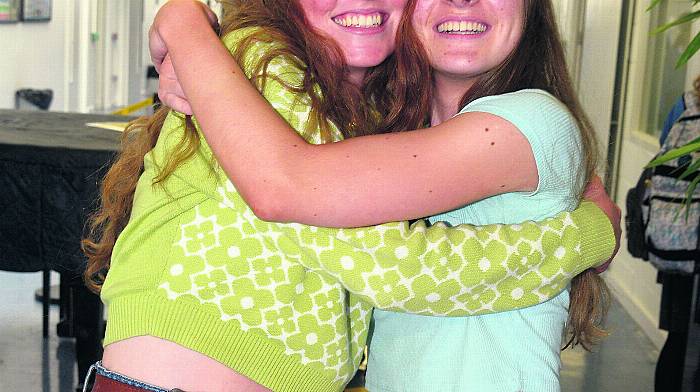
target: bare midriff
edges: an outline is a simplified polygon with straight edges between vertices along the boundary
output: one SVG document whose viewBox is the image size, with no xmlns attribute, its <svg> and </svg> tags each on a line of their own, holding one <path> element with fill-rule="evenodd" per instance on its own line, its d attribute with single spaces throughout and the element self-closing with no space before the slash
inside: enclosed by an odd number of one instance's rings
<svg viewBox="0 0 700 392">
<path fill-rule="evenodd" d="M 269 390 L 219 362 L 207 356 L 166 340 L 151 336 L 138 336 L 110 344 L 105 347 L 102 363 L 106 369 L 146 383 L 166 389 L 172 389 L 177 388 L 187 392 L 202 391 L 230 391 L 265 392 Z"/>
</svg>

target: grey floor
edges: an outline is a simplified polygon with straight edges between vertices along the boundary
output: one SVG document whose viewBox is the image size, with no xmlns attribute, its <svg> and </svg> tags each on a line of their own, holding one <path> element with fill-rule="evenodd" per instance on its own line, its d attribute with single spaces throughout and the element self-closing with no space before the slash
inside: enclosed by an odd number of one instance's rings
<svg viewBox="0 0 700 392">
<path fill-rule="evenodd" d="M 52 335 L 45 341 L 41 336 L 41 305 L 34 300 L 34 290 L 41 286 L 41 274 L 8 273 L 0 271 L 0 392 L 30 392 L 34 391 L 51 392 L 74 392 L 77 375 L 73 360 L 74 356 L 73 340 L 55 337 L 55 324 L 58 320 L 58 310 L 52 307 L 51 314 Z M 563 392 L 597 392 L 652 391 L 654 366 L 658 352 L 619 304 L 614 303 L 607 323 L 613 335 L 593 353 L 587 353 L 580 350 L 568 350 L 563 353 L 562 388 Z M 54 276 L 54 283 L 59 280 Z"/>
</svg>

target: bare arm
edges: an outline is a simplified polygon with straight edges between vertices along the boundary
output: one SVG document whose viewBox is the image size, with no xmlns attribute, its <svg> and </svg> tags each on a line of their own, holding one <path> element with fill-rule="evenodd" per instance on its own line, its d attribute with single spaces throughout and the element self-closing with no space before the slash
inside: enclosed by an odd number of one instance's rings
<svg viewBox="0 0 700 392">
<path fill-rule="evenodd" d="M 496 116 L 482 113 L 463 114 L 435 128 L 399 134 L 368 136 L 320 146 L 307 144 L 269 105 L 250 83 L 211 29 L 205 14 L 183 1 L 176 1 L 163 8 L 152 29 L 152 36 L 160 37 L 169 50 L 178 78 L 201 125 L 205 136 L 221 165 L 246 201 L 262 219 L 278 221 L 293 221 L 322 226 L 340 227 L 361 226 L 425 216 L 453 209 L 491 195 L 508 192 L 534 190 L 537 184 L 537 170 L 530 144 L 512 124 Z M 178 23 L 159 23 L 175 17 Z"/>
</svg>

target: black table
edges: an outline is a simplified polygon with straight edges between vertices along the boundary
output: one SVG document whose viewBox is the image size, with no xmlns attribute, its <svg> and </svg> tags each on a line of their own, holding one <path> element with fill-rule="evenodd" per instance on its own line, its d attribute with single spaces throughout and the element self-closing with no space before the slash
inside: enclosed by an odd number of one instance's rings
<svg viewBox="0 0 700 392">
<path fill-rule="evenodd" d="M 127 117 L 31 111 L 0 110 L 0 270 L 26 272 L 44 271 L 46 277 L 50 270 L 61 272 L 61 322 L 58 326 L 59 336 L 76 336 L 76 349 L 80 379 L 82 380 L 90 364 L 101 357 L 102 310 L 99 298 L 84 287 L 81 277 L 85 264 L 85 259 L 80 250 L 80 240 L 84 232 L 86 217 L 97 206 L 98 184 L 117 151 L 121 134 L 115 131 L 86 127 L 87 122 L 128 121 Z M 45 317 L 44 324 L 46 330 L 49 320 Z M 44 293 L 50 292 L 45 284 Z"/>
</svg>

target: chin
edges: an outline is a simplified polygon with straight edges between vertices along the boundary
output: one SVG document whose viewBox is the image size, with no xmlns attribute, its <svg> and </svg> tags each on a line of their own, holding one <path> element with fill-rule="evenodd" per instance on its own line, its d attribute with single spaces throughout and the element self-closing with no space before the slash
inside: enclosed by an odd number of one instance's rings
<svg viewBox="0 0 700 392">
<path fill-rule="evenodd" d="M 369 68 L 377 66 L 381 64 L 389 56 L 352 56 L 354 57 L 347 56 L 347 65 L 352 68 Z"/>
<path fill-rule="evenodd" d="M 436 64 L 433 65 L 433 68 L 438 72 L 458 77 L 471 77 L 479 75 L 483 73 L 484 71 L 483 67 L 478 66 L 472 62 L 463 58 L 460 58 L 448 63 Z"/>
</svg>

